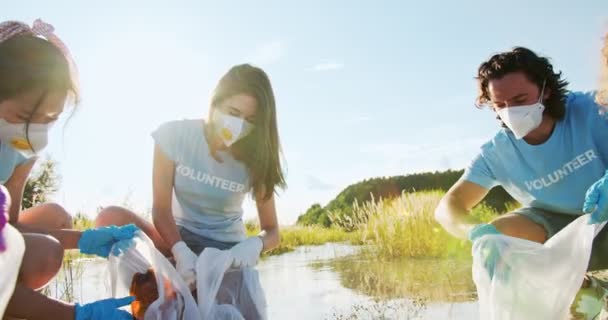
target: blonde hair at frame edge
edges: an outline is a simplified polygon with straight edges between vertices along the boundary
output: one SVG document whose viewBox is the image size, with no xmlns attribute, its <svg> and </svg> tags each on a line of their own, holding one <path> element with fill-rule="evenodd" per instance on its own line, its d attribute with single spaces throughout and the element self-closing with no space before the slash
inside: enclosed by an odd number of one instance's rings
<svg viewBox="0 0 608 320">
<path fill-rule="evenodd" d="M 601 105 L 607 109 L 604 110 L 608 111 L 608 32 L 604 37 L 604 43 L 601 54 L 601 73 L 600 84 L 599 89 L 597 93 L 596 98 L 597 103 Z"/>
</svg>

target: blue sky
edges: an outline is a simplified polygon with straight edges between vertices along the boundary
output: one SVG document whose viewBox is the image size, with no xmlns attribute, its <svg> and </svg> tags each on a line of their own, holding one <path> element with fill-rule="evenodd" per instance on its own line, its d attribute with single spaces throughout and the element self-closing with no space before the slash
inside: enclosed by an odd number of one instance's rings
<svg viewBox="0 0 608 320">
<path fill-rule="evenodd" d="M 126 1 L 110 0 L 93 4 L 83 1 L 18 1 L 2 7 L 0 18 L 31 22 L 39 17 L 53 24 L 72 52 L 80 70 L 84 100 L 68 124 L 55 128 L 47 153 L 60 164 L 61 190 L 54 198 L 72 211 L 93 212 L 96 206 L 129 202 L 134 208 L 145 211 L 151 207 L 151 170 L 153 144 L 149 133 L 164 121 L 206 116 L 210 93 L 219 77 L 233 64 L 249 62 L 262 66 L 271 77 L 277 99 L 279 128 L 288 167 L 288 189 L 277 198 L 280 223 L 288 224 L 314 202 L 326 203 L 348 184 L 370 177 L 464 167 L 479 146 L 499 128 L 491 111 L 474 109 L 476 67 L 492 54 L 520 44 L 552 58 L 555 67 L 563 72 L 574 90 L 594 90 L 598 78 L 601 37 L 608 29 L 608 1 L 522 1 L 318 1 Z M 252 203 L 246 203 L 247 217 L 256 216 Z"/>
</svg>

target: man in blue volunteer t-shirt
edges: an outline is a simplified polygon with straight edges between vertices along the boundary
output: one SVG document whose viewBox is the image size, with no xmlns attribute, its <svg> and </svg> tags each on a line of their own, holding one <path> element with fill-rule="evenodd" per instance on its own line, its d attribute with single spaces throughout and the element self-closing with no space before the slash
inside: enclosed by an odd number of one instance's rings
<svg viewBox="0 0 608 320">
<path fill-rule="evenodd" d="M 478 105 L 488 105 L 497 115 L 497 119 L 501 121 L 502 128 L 491 140 L 484 144 L 461 178 L 445 195 L 436 210 L 436 218 L 448 232 L 458 237 L 467 238 L 473 241 L 486 234 L 503 234 L 542 243 L 584 213 L 591 213 L 590 223 L 599 223 L 608 219 L 608 177 L 605 173 L 608 165 L 608 118 L 599 112 L 601 108 L 595 103 L 595 93 L 567 92 L 566 87 L 568 83 L 555 71 L 547 58 L 538 56 L 529 49 L 519 47 L 496 55 L 480 65 L 477 77 L 479 88 Z M 468 214 L 487 194 L 494 186 L 501 186 L 514 198 L 522 204 L 522 208 L 501 216 L 488 224 L 481 224 Z M 589 270 L 608 269 L 608 246 L 608 227 L 595 238 Z M 493 270 L 493 261 L 486 261 L 486 267 Z M 498 253 L 489 256 L 489 260 L 496 260 Z"/>
</svg>

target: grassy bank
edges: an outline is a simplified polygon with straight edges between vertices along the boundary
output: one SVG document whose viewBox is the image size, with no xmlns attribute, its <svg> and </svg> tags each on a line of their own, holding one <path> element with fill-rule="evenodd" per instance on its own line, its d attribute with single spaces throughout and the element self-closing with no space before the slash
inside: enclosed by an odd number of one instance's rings
<svg viewBox="0 0 608 320">
<path fill-rule="evenodd" d="M 325 228 L 317 226 L 288 226 L 280 228 L 281 239 L 281 243 L 279 247 L 265 253 L 265 255 L 276 255 L 291 251 L 300 246 L 306 246 L 321 245 L 326 243 L 347 242 L 356 245 L 361 244 L 362 238 L 359 231 L 349 232 L 339 228 Z M 252 223 L 247 223 L 247 231 L 249 235 L 254 235 L 259 233 L 259 227 Z"/>
<path fill-rule="evenodd" d="M 361 242 L 369 244 L 363 251 L 378 258 L 389 259 L 403 257 L 470 257 L 470 244 L 467 240 L 458 239 L 447 233 L 434 219 L 434 211 L 444 193 L 438 192 L 415 193 L 403 194 L 399 197 L 391 200 L 371 202 L 355 207 L 354 217 L 365 217 L 356 227 L 362 237 Z M 499 214 L 483 204 L 473 210 L 472 215 L 481 221 L 488 222 Z"/>
<path fill-rule="evenodd" d="M 281 228 L 281 243 L 279 247 L 266 253 L 266 255 L 276 255 L 291 251 L 300 246 L 319 245 L 334 242 L 346 242 L 356 245 L 366 244 L 363 252 L 376 258 L 388 259 L 404 257 L 470 257 L 470 244 L 467 240 L 456 239 L 445 231 L 434 219 L 434 211 L 444 192 L 438 191 L 432 192 L 404 193 L 397 198 L 386 200 L 373 200 L 360 205 L 355 205 L 352 216 L 340 218 L 336 218 L 335 227 L 325 228 L 317 225 L 309 226 L 285 226 Z M 488 221 L 499 215 L 496 211 L 484 205 L 480 205 L 471 213 L 481 221 Z M 74 217 L 74 228 L 80 230 L 93 227 L 93 221 L 81 214 Z M 246 222 L 247 235 L 256 235 L 260 230 L 257 222 Z"/>
<path fill-rule="evenodd" d="M 280 247 L 267 253 L 273 255 L 291 251 L 299 246 L 318 245 L 330 242 L 348 242 L 355 245 L 366 244 L 362 252 L 370 257 L 382 259 L 390 259 L 406 257 L 422 257 L 429 258 L 460 257 L 469 258 L 471 246 L 469 241 L 455 238 L 446 232 L 434 219 L 434 212 L 444 192 L 431 192 L 405 193 L 396 198 L 387 200 L 370 201 L 363 204 L 354 206 L 353 214 L 347 217 L 334 218 L 334 227 L 326 228 L 317 225 L 309 226 L 295 226 L 281 227 L 281 243 Z M 483 204 L 473 210 L 472 215 L 482 222 L 487 222 L 498 216 L 498 212 Z M 259 233 L 259 228 L 254 222 L 248 222 L 247 229 L 249 234 L 253 235 Z M 513 206 L 508 206 L 510 211 Z"/>
</svg>

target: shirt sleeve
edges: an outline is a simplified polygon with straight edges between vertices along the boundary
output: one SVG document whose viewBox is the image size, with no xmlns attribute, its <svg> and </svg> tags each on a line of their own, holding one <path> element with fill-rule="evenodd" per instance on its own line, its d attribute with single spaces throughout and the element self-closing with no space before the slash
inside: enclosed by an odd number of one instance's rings
<svg viewBox="0 0 608 320">
<path fill-rule="evenodd" d="M 21 165 L 29 161 L 30 159 L 26 157 L 19 152 L 16 152 L 15 150 L 16 156 L 15 154 L 16 165 Z"/>
<path fill-rule="evenodd" d="M 474 183 L 482 187 L 487 189 L 491 189 L 499 184 L 497 180 L 491 170 L 482 152 L 480 152 L 470 163 L 466 169 L 461 179 Z"/>
<path fill-rule="evenodd" d="M 608 141 L 608 107 L 599 106 L 595 99 L 596 92 L 570 92 L 567 98 L 567 112 L 570 112 L 574 122 L 575 128 L 580 131 L 579 134 L 583 135 L 590 131 L 590 134 L 604 160 L 608 155 L 608 146 L 605 141 Z"/>
<path fill-rule="evenodd" d="M 180 135 L 181 122 L 177 121 L 173 121 L 162 124 L 156 130 L 151 133 L 152 138 L 154 139 L 155 143 L 167 157 L 171 160 L 175 162 L 179 162 L 179 145 L 181 140 Z"/>
</svg>

